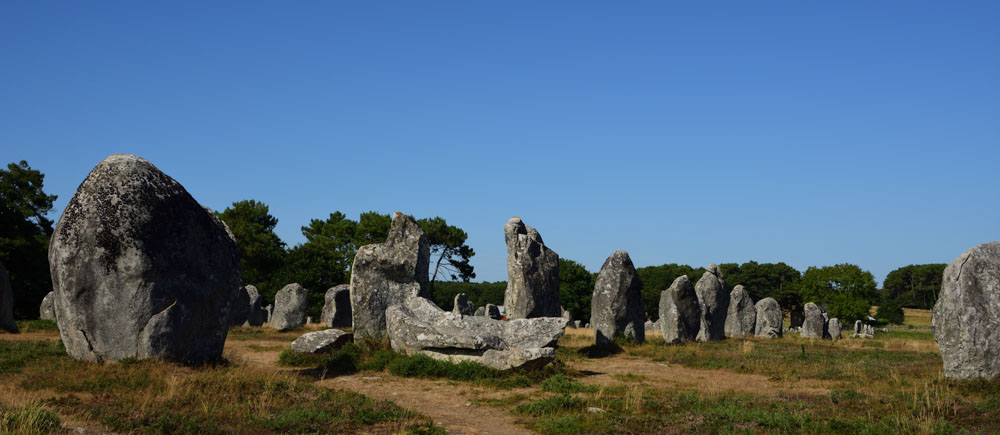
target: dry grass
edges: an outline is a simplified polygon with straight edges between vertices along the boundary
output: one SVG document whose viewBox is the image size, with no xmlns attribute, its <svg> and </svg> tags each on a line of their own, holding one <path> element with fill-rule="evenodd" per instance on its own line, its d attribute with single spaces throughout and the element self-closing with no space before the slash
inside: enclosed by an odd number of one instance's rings
<svg viewBox="0 0 1000 435">
<path fill-rule="evenodd" d="M 931 324 L 932 311 L 930 310 L 903 308 L 904 316 L 904 325 L 911 325 L 917 327 L 929 327 Z"/>
</svg>

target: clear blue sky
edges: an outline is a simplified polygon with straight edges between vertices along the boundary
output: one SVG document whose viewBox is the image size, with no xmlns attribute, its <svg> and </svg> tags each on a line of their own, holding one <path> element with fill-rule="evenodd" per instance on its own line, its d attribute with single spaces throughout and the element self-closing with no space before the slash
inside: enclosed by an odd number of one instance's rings
<svg viewBox="0 0 1000 435">
<path fill-rule="evenodd" d="M 59 195 L 57 215 L 94 164 L 113 152 L 142 155 L 183 184 L 202 203 L 218 210 L 241 198 L 264 201 L 279 220 L 278 233 L 289 245 L 301 242 L 300 226 L 338 209 L 355 218 L 363 211 L 402 211 L 420 217 L 439 215 L 468 232 L 479 280 L 506 280 L 503 224 L 515 214 L 538 229 L 551 249 L 596 271 L 615 249 L 627 249 L 637 265 L 784 261 L 797 268 L 851 262 L 871 271 L 880 282 L 891 269 L 913 263 L 949 262 L 967 248 L 1000 236 L 1000 2 L 836 1 L 621 2 L 53 2 L 9 1 L 0 3 L 0 155 L 4 163 L 23 159 L 46 174 L 46 191 Z"/>
</svg>

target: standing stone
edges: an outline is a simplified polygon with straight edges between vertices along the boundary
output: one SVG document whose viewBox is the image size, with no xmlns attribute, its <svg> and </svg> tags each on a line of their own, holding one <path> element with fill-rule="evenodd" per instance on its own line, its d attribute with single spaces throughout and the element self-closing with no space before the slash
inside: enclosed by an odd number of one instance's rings
<svg viewBox="0 0 1000 435">
<path fill-rule="evenodd" d="M 720 340 L 725 337 L 725 324 L 729 306 L 729 294 L 725 290 L 726 285 L 717 264 L 710 264 L 706 271 L 696 284 L 695 289 L 701 311 L 700 326 L 696 337 L 696 341 L 709 341 Z"/>
<path fill-rule="evenodd" d="M 481 316 L 486 316 L 486 308 L 484 307 L 478 307 L 475 312 L 474 316 L 478 316 L 483 317 Z"/>
<path fill-rule="evenodd" d="M 270 323 L 270 326 L 280 331 L 287 331 L 304 325 L 307 321 L 308 299 L 308 290 L 296 282 L 285 286 L 275 295 L 275 301 Z"/>
<path fill-rule="evenodd" d="M 354 334 L 358 337 L 380 337 L 386 335 L 386 323 L 385 312 L 388 306 L 401 303 L 411 296 L 429 297 L 428 278 L 430 247 L 428 239 L 411 216 L 396 211 L 385 243 L 367 245 L 360 248 L 357 253 L 353 264 L 350 288 Z"/>
<path fill-rule="evenodd" d="M 768 297 L 757 302 L 756 307 L 756 317 L 755 336 L 765 338 L 777 338 L 782 337 L 782 331 L 783 317 L 781 309 L 778 303 L 775 299 Z"/>
<path fill-rule="evenodd" d="M 347 284 L 340 284 L 327 290 L 324 297 L 324 305 L 321 316 L 321 323 L 328 327 L 350 327 L 352 320 L 350 293 L 350 286 Z"/>
<path fill-rule="evenodd" d="M 646 332 L 650 332 L 653 330 L 654 326 L 654 322 L 650 321 L 651 320 L 646 320 L 646 322 L 644 324 L 644 329 Z"/>
<path fill-rule="evenodd" d="M 561 316 L 564 321 L 566 326 L 568 327 L 572 326 L 572 324 L 574 320 L 571 312 L 563 309 L 562 311 L 562 315 Z"/>
<path fill-rule="evenodd" d="M 40 319 L 54 321 L 56 321 L 54 305 L 54 292 L 49 291 L 43 299 L 40 305 L 39 314 L 40 312 Z"/>
<path fill-rule="evenodd" d="M 0 263 L 0 329 L 8 332 L 15 333 L 19 332 L 13 317 L 13 300 L 12 291 L 7 272 L 2 263 Z"/>
<path fill-rule="evenodd" d="M 234 293 L 233 300 L 230 305 L 230 326 L 242 326 L 248 322 L 251 315 L 251 307 L 250 296 L 245 286 L 242 286 Z"/>
<path fill-rule="evenodd" d="M 861 334 L 862 332 L 862 328 L 863 324 L 862 324 L 861 320 L 856 320 L 854 327 L 854 335 L 857 336 Z"/>
<path fill-rule="evenodd" d="M 804 307 L 804 320 L 800 334 L 801 337 L 808 338 L 822 339 L 830 335 L 827 330 L 827 321 L 823 318 L 824 310 L 813 302 L 807 302 Z"/>
<path fill-rule="evenodd" d="M 696 292 L 689 278 L 684 274 L 675 279 L 669 288 L 661 292 L 659 306 L 659 323 L 663 338 L 668 343 L 678 343 L 685 341 L 694 340 L 700 327 L 701 312 Z"/>
<path fill-rule="evenodd" d="M 499 309 L 499 307 L 493 304 L 487 304 L 485 308 L 485 315 L 491 319 L 496 320 L 502 320 L 502 315 Z"/>
<path fill-rule="evenodd" d="M 574 329 L 578 329 L 582 327 L 583 326 L 581 321 L 579 320 L 575 320 L 572 322 L 572 326 Z"/>
<path fill-rule="evenodd" d="M 829 335 L 832 340 L 837 340 L 841 339 L 842 325 L 838 318 L 831 318 L 828 322 L 828 331 Z"/>
<path fill-rule="evenodd" d="M 268 315 L 264 308 L 260 306 L 262 299 L 258 289 L 253 285 L 246 285 L 243 290 L 248 294 L 249 304 L 249 314 L 246 323 L 242 326 L 261 326 L 267 319 Z"/>
<path fill-rule="evenodd" d="M 225 224 L 211 212 L 197 203 L 181 185 L 147 161 L 133 155 L 115 154 L 99 163 L 81 184 L 56 225 L 49 248 L 49 265 L 55 293 L 54 304 L 61 337 L 69 355 L 77 359 L 101 362 L 132 358 L 153 358 L 188 363 L 199 363 L 221 356 L 229 325 L 230 305 L 241 284 L 238 246 Z"/>
<path fill-rule="evenodd" d="M 617 337 L 630 337 L 637 343 L 643 343 L 645 336 L 645 329 L 644 325 L 645 315 L 641 292 L 641 281 L 627 252 L 619 249 L 606 259 L 596 280 L 592 300 L 591 318 L 590 323 L 595 327 L 595 340 L 597 344 L 607 343 Z"/>
<path fill-rule="evenodd" d="M 742 285 L 737 285 L 730 294 L 730 301 L 725 324 L 725 335 L 729 337 L 738 337 L 751 336 L 755 334 L 756 318 L 756 308 L 749 294 Z"/>
<path fill-rule="evenodd" d="M 266 319 L 266 323 L 270 324 L 271 322 L 272 317 L 273 313 L 273 304 L 268 304 L 265 308 Z"/>
<path fill-rule="evenodd" d="M 794 329 L 801 328 L 804 322 L 804 311 L 803 307 L 799 306 L 794 306 L 790 312 L 790 329 Z"/>
<path fill-rule="evenodd" d="M 995 378 L 1000 377 L 1000 242 L 989 242 L 974 247 L 966 251 L 948 265 L 943 274 L 941 290 L 932 313 L 932 329 L 942 357 L 945 375 L 948 379 Z"/>
<path fill-rule="evenodd" d="M 560 317 L 559 282 L 559 255 L 546 247 L 537 231 L 532 227 L 525 225 L 519 217 L 513 217 L 504 226 L 507 253 L 508 284 L 505 294 L 504 307 L 508 320 L 524 318 L 543 317 Z"/>
<path fill-rule="evenodd" d="M 460 293 L 455 296 L 454 301 L 452 312 L 459 315 L 470 316 L 476 313 L 476 309 L 475 304 L 469 301 L 465 293 Z"/>
</svg>

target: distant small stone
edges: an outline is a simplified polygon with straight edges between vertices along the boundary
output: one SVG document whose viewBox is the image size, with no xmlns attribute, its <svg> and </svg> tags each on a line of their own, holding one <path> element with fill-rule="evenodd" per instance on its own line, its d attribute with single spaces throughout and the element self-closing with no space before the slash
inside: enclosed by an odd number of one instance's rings
<svg viewBox="0 0 1000 435">
<path fill-rule="evenodd" d="M 327 290 L 324 296 L 324 306 L 321 315 L 321 323 L 328 327 L 350 327 L 352 324 L 352 317 L 350 297 L 350 286 L 347 284 L 340 284 Z"/>
<path fill-rule="evenodd" d="M 40 319 L 54 321 L 56 321 L 55 314 L 54 299 L 54 292 L 50 291 L 43 299 L 40 305 Z"/>
<path fill-rule="evenodd" d="M 828 322 L 828 331 L 829 335 L 832 340 L 837 340 L 841 339 L 842 325 L 838 318 L 831 318 Z"/>
<path fill-rule="evenodd" d="M 460 293 L 455 296 L 454 301 L 452 312 L 461 315 L 470 316 L 475 314 L 476 309 L 475 304 L 469 301 L 465 293 Z"/>
<path fill-rule="evenodd" d="M 502 315 L 499 309 L 499 307 L 493 304 L 487 304 L 485 308 L 486 316 L 491 319 L 498 320 L 502 320 Z"/>
<path fill-rule="evenodd" d="M 474 316 L 478 316 L 483 317 L 481 316 L 486 316 L 486 308 L 484 307 L 478 307 L 475 312 Z"/>
<path fill-rule="evenodd" d="M 7 272 L 2 263 L 0 263 L 0 330 L 4 330 L 8 332 L 17 333 L 18 329 L 13 317 L 13 300 L 12 291 Z"/>
</svg>

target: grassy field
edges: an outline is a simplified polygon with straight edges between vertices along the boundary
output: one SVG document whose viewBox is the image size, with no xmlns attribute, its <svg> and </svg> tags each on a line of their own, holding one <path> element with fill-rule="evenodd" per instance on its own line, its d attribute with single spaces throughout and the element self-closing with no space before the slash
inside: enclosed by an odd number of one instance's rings
<svg viewBox="0 0 1000 435">
<path fill-rule="evenodd" d="M 49 334 L 41 339 L 13 340 L 0 335 L 0 432 L 57 432 L 72 427 L 133 433 L 252 432 L 298 432 L 435 433 L 447 429 L 461 432 L 618 433 L 758 432 L 809 433 L 931 433 L 1000 432 L 1000 380 L 955 382 L 944 379 L 926 311 L 907 310 L 907 323 L 879 333 L 875 339 L 845 339 L 834 342 L 787 337 L 780 339 L 729 339 L 721 342 L 666 345 L 653 333 L 643 345 L 623 343 L 595 348 L 591 330 L 569 330 L 560 342 L 556 362 L 541 371 L 498 372 L 475 364 L 449 364 L 393 352 L 384 342 L 362 341 L 325 356 L 302 356 L 288 351 L 288 343 L 306 330 L 281 334 L 265 328 L 236 328 L 231 331 L 224 364 L 187 368 L 153 361 L 129 361 L 105 366 L 75 361 L 65 356 L 56 332 L 39 323 L 31 334 Z"/>
</svg>

